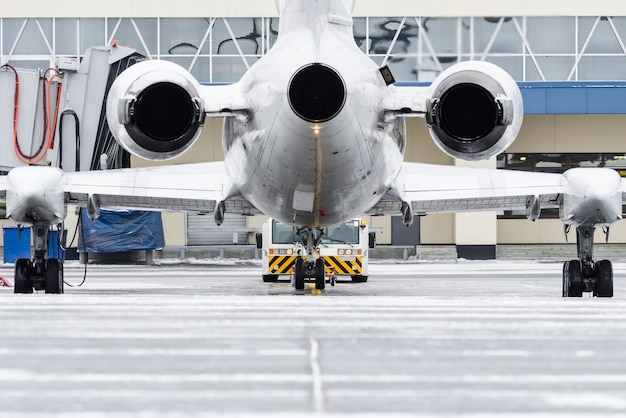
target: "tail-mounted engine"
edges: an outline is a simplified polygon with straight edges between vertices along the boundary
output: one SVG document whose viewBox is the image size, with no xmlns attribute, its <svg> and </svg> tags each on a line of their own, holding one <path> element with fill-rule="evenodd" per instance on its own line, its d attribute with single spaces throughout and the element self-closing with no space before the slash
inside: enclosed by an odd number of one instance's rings
<svg viewBox="0 0 626 418">
<path fill-rule="evenodd" d="M 119 143 L 129 152 L 144 159 L 157 160 L 171 159 L 181 154 L 194 144 L 201 131 L 205 116 L 202 101 L 199 94 L 200 86 L 193 76 L 183 68 L 173 63 L 165 61 L 142 61 L 128 68 L 114 82 L 110 90 L 107 101 L 107 120 L 111 131 Z"/>
<path fill-rule="evenodd" d="M 464 62 L 453 66 L 442 73 L 431 86 L 432 94 L 427 103 L 426 119 L 430 133 L 438 147 L 451 157 L 466 160 L 480 160 L 487 159 L 503 151 L 513 142 L 519 131 L 523 117 L 523 107 L 521 94 L 517 85 L 510 75 L 500 68 L 487 62 Z"/>
</svg>

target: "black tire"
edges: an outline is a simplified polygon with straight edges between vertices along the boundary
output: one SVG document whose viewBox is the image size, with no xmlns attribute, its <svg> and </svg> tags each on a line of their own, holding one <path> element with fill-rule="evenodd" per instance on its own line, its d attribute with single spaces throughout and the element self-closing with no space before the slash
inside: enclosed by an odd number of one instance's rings
<svg viewBox="0 0 626 418">
<path fill-rule="evenodd" d="M 266 275 L 262 275 L 263 282 L 269 283 L 270 282 L 277 282 L 279 276 L 277 275 L 270 274 Z"/>
<path fill-rule="evenodd" d="M 59 259 L 50 259 L 46 261 L 45 272 L 45 293 L 50 294 L 61 294 L 64 292 L 63 285 L 63 265 Z"/>
<path fill-rule="evenodd" d="M 303 257 L 297 257 L 295 264 L 295 286 L 296 290 L 303 290 L 304 288 L 305 275 L 304 274 L 304 262 L 302 258 Z"/>
<path fill-rule="evenodd" d="M 594 291 L 594 295 L 598 297 L 613 297 L 613 271 L 611 262 L 608 260 L 602 260 L 596 263 L 596 282 Z"/>
<path fill-rule="evenodd" d="M 32 282 L 30 278 L 30 260 L 26 259 L 17 259 L 15 264 L 14 285 L 14 294 L 29 294 L 33 293 L 33 289 Z"/>
<path fill-rule="evenodd" d="M 351 275 L 352 281 L 352 282 L 357 283 L 363 283 L 368 281 L 368 276 L 358 275 L 353 275 L 352 277 Z"/>
<path fill-rule="evenodd" d="M 582 275 L 581 264 L 579 260 L 573 260 L 571 261 L 565 262 L 563 270 L 563 297 L 582 297 L 583 291 Z"/>
<path fill-rule="evenodd" d="M 316 260 L 315 269 L 315 277 L 316 289 L 320 290 L 324 290 L 325 288 L 325 263 L 324 259 L 320 257 Z"/>
</svg>

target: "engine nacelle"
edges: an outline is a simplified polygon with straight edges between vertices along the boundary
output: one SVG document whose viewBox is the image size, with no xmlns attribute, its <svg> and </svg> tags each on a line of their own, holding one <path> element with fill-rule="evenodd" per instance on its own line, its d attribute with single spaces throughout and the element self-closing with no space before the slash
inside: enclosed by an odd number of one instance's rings
<svg viewBox="0 0 626 418">
<path fill-rule="evenodd" d="M 472 61 L 457 64 L 449 68 L 438 77 L 431 86 L 431 97 L 427 102 L 426 120 L 432 137 L 439 148 L 451 157 L 466 160 L 482 160 L 487 159 L 505 150 L 514 140 L 519 132 L 523 118 L 523 104 L 521 94 L 517 85 L 510 75 L 501 68 L 487 62 Z"/>
<path fill-rule="evenodd" d="M 205 117 L 202 101 L 199 94 L 200 86 L 196 79 L 187 71 L 178 65 L 167 61 L 146 60 L 131 66 L 118 76 L 109 91 L 106 107 L 108 124 L 113 135 L 126 151 L 145 159 L 156 160 L 166 160 L 178 156 L 192 146 L 199 136 Z"/>
</svg>

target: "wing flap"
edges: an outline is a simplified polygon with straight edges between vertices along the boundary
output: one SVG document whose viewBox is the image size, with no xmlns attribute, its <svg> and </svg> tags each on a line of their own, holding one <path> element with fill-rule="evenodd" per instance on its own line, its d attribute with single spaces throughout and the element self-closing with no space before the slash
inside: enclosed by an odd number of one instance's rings
<svg viewBox="0 0 626 418">
<path fill-rule="evenodd" d="M 239 197 L 230 198 L 225 192 L 231 188 L 225 180 L 226 176 L 223 162 L 206 163 L 103 171 L 69 173 L 65 175 L 65 190 L 68 204 L 86 205 L 90 194 L 98 197 L 101 207 L 204 212 L 213 213 L 216 203 L 226 199 L 226 211 L 232 213 L 253 214 L 258 212 L 250 203 Z"/>
<path fill-rule="evenodd" d="M 538 198 L 541 208 L 559 208 L 562 193 L 561 174 L 527 172 L 504 170 L 471 168 L 413 163 L 404 163 L 399 182 L 404 188 L 404 199 L 411 204 L 414 213 L 419 214 L 472 211 L 502 210 L 525 209 L 534 198 Z M 369 212 L 373 214 L 399 214 L 401 206 L 397 198 L 385 197 Z"/>
</svg>

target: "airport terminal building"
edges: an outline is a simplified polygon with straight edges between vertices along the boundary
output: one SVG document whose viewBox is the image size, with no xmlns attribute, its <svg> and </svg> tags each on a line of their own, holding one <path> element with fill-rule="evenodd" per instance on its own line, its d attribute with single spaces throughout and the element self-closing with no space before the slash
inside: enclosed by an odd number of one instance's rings
<svg viewBox="0 0 626 418">
<path fill-rule="evenodd" d="M 611 167 L 626 176 L 626 3 L 615 1 L 592 2 L 577 0 L 506 2 L 448 0 L 435 2 L 357 0 L 353 31 L 358 46 L 381 66 L 388 65 L 397 83 L 426 85 L 448 66 L 465 60 L 485 60 L 503 67 L 519 84 L 524 100 L 525 119 L 519 137 L 505 153 L 479 164 L 456 160 L 442 153 L 430 138 L 424 119 L 407 119 L 406 161 L 552 172 L 558 173 L 572 167 Z M 237 81 L 274 44 L 279 26 L 274 0 L 182 0 L 175 2 L 152 2 L 144 0 L 115 0 L 107 2 L 82 2 L 70 0 L 35 0 L 2 4 L 0 11 L 0 65 L 8 63 L 18 68 L 45 69 L 61 62 L 80 62 L 89 47 L 113 44 L 128 45 L 147 58 L 173 61 L 188 69 L 202 83 L 228 83 Z M 497 245 L 522 244 L 564 244 L 563 226 L 556 211 L 544 211 L 540 219 L 531 223 L 523 213 L 497 212 L 429 215 L 420 218 L 408 229 L 393 217 L 373 217 L 370 224 L 379 228 L 378 243 L 396 245 L 455 246 L 459 255 L 495 256 Z M 166 246 L 198 246 L 249 242 L 263 221 L 263 217 L 226 216 L 225 225 L 216 228 L 212 216 L 178 213 L 163 213 Z M 173 163 L 222 160 L 221 120 L 208 118 L 200 141 Z M 609 243 L 626 243 L 626 227 L 622 221 L 612 229 Z M 132 158 L 132 167 L 156 164 Z M 604 238 L 598 230 L 596 243 Z M 576 241 L 573 231 L 569 242 Z M 0 137 L 0 141 L 14 140 Z"/>
</svg>

